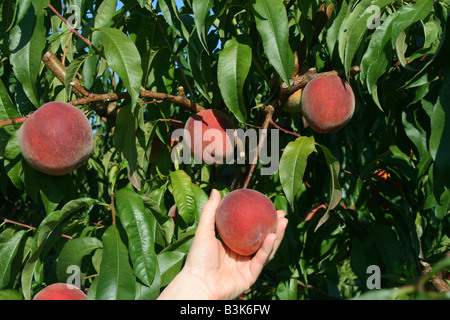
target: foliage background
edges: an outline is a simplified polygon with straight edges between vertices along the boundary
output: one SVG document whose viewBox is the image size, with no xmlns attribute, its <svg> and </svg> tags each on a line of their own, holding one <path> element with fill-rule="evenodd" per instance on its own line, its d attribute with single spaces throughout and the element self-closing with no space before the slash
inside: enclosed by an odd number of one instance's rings
<svg viewBox="0 0 450 320">
<path fill-rule="evenodd" d="M 194 234 L 200 211 L 212 187 L 224 194 L 243 186 L 250 168 L 234 164 L 214 166 L 174 164 L 169 157 L 173 146 L 167 131 L 170 124 L 180 124 L 201 107 L 226 111 L 239 128 L 280 127 L 280 167 L 276 175 L 261 176 L 259 163 L 248 186 L 267 194 L 278 209 L 284 209 L 290 222 L 284 240 L 274 260 L 264 270 L 255 286 L 243 295 L 242 299 L 333 299 L 374 298 L 426 299 L 449 298 L 448 283 L 434 274 L 450 269 L 450 258 L 444 259 L 450 245 L 450 145 L 450 89 L 448 0 L 395 1 L 391 0 L 305 1 L 253 0 L 182 0 L 183 7 L 173 1 L 115 0 L 82 0 L 62 1 L 36 0 L 3 0 L 0 4 L 0 120 L 23 119 L 14 125 L 0 125 L 0 299 L 29 299 L 47 284 L 69 280 L 68 265 L 80 266 L 83 287 L 89 288 L 88 299 L 155 299 L 181 268 Z M 16 134 L 24 117 L 47 101 L 68 101 L 86 111 L 95 133 L 95 149 L 90 159 L 78 171 L 56 178 L 35 171 L 22 160 Z M 303 126 L 301 116 L 284 112 L 280 107 L 289 94 L 283 81 L 299 88 L 315 75 L 304 71 L 314 67 L 318 73 L 335 71 L 350 81 L 358 100 L 358 108 L 349 125 L 333 134 L 318 134 Z M 381 272 L 381 290 L 368 289 L 368 265 L 379 265 Z M 156 135 L 164 142 L 156 162 L 150 163 L 150 150 Z M 41 59 L 50 50 L 66 68 L 61 69 L 55 61 Z M 177 205 L 179 216 L 176 221 L 166 215 L 173 203 Z M 78 35 L 55 12 L 73 24 L 79 21 Z M 273 118 L 267 106 L 275 108 Z"/>
</svg>

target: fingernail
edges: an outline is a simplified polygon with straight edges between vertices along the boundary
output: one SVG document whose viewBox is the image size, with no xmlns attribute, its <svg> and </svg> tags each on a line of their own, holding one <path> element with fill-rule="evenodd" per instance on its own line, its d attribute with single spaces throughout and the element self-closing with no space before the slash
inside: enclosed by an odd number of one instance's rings
<svg viewBox="0 0 450 320">
<path fill-rule="evenodd" d="M 210 199 L 212 200 L 216 200 L 219 195 L 219 194 L 218 190 L 214 189 L 213 188 L 210 194 Z"/>
</svg>

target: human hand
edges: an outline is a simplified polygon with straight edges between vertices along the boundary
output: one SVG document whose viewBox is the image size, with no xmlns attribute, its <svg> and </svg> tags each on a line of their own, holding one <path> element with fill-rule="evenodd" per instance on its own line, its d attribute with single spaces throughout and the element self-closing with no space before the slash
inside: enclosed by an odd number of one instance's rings
<svg viewBox="0 0 450 320">
<path fill-rule="evenodd" d="M 215 217 L 217 208 L 221 200 L 220 193 L 216 190 L 212 190 L 209 201 L 203 207 L 202 212 L 193 243 L 190 249 L 185 265 L 181 271 L 160 295 L 158 299 L 234 299 L 252 286 L 259 276 L 265 264 L 273 258 L 284 235 L 288 221 L 283 210 L 277 210 L 278 224 L 275 232 L 268 235 L 259 250 L 253 256 L 244 256 L 237 254 L 216 238 L 215 229 Z"/>
</svg>

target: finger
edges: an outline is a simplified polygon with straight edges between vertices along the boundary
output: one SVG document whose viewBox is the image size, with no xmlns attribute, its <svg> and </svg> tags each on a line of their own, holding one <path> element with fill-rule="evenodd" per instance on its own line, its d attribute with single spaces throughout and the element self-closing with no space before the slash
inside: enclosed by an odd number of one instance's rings
<svg viewBox="0 0 450 320">
<path fill-rule="evenodd" d="M 202 209 L 202 210 L 198 226 L 198 230 L 202 230 L 215 231 L 215 216 L 216 212 L 221 200 L 221 196 L 219 192 L 214 188 L 211 192 L 209 200 L 205 204 Z"/>
<path fill-rule="evenodd" d="M 272 233 L 267 236 L 262 245 L 250 262 L 250 271 L 255 279 L 259 276 L 264 266 L 269 260 L 272 254 L 277 237 L 276 233 Z"/>
</svg>

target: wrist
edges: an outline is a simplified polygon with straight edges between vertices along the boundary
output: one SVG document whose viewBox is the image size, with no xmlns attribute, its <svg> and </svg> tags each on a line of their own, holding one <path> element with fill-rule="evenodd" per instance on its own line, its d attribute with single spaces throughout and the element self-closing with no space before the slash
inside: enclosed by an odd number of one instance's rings
<svg viewBox="0 0 450 320">
<path fill-rule="evenodd" d="M 210 300 L 215 299 L 209 291 L 208 287 L 204 279 L 195 274 L 190 273 L 183 268 L 177 275 L 161 293 L 158 298 L 158 300 Z"/>
</svg>

